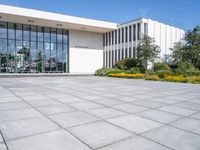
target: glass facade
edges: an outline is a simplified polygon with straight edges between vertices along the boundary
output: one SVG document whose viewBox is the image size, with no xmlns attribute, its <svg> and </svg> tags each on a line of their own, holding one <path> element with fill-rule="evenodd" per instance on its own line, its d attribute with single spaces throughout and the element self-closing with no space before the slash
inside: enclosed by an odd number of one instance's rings
<svg viewBox="0 0 200 150">
<path fill-rule="evenodd" d="M 61 29 L 55 28 L 45 27 L 22 24 L 4 22 L 0 22 L 0 73 L 34 73 L 57 72 L 68 72 L 68 30 Z"/>
</svg>

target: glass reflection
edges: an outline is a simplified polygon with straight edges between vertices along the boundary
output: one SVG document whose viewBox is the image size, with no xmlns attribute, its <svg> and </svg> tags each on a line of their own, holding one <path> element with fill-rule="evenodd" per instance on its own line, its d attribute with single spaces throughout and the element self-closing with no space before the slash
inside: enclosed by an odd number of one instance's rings
<svg viewBox="0 0 200 150">
<path fill-rule="evenodd" d="M 67 46 L 68 40 L 68 31 L 66 30 L 47 27 L 43 27 L 30 25 L 19 24 L 3 22 L 0 22 L 0 73 L 28 73 L 51 72 L 67 72 L 67 62 L 68 44 Z"/>
</svg>

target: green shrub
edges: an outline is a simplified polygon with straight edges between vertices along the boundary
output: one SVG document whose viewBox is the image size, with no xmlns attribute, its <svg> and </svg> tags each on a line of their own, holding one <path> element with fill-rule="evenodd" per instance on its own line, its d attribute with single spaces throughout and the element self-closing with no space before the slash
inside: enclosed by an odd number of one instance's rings
<svg viewBox="0 0 200 150">
<path fill-rule="evenodd" d="M 148 75 L 144 78 L 147 80 L 150 80 L 157 81 L 161 80 L 158 75 Z"/>
<path fill-rule="evenodd" d="M 147 69 L 146 74 L 151 75 L 156 75 L 156 71 L 155 73 L 154 70 L 148 70 Z"/>
<path fill-rule="evenodd" d="M 141 73 L 141 69 L 138 67 L 134 67 L 130 69 L 130 72 L 133 74 L 137 74 Z"/>
<path fill-rule="evenodd" d="M 168 64 L 164 63 L 154 63 L 154 71 L 158 71 L 163 70 L 163 71 L 168 70 L 170 70 L 170 68 Z"/>
<path fill-rule="evenodd" d="M 186 72 L 195 71 L 195 69 L 192 63 L 186 62 L 180 62 L 179 64 L 178 62 L 178 67 L 176 71 L 178 74 L 185 74 Z"/>
<path fill-rule="evenodd" d="M 95 75 L 98 76 L 108 76 L 106 75 L 110 74 L 123 73 L 125 71 L 118 69 L 106 68 L 103 68 L 96 70 Z"/>
<path fill-rule="evenodd" d="M 118 69 L 125 70 L 131 70 L 129 69 L 137 67 L 141 68 L 141 62 L 137 59 L 132 58 L 128 58 L 126 59 L 120 60 L 116 63 L 114 67 Z"/>
<path fill-rule="evenodd" d="M 189 71 L 185 71 L 183 75 L 186 76 L 200 76 L 200 71 L 198 70 L 187 70 Z"/>
<path fill-rule="evenodd" d="M 198 84 L 200 84 L 200 76 L 191 76 L 186 78 L 189 83 Z"/>
<path fill-rule="evenodd" d="M 165 78 L 167 76 L 173 76 L 175 74 L 173 72 L 169 70 L 164 70 L 166 71 L 162 70 L 160 70 L 156 72 L 156 76 L 157 74 L 159 77 L 160 78 Z"/>
</svg>

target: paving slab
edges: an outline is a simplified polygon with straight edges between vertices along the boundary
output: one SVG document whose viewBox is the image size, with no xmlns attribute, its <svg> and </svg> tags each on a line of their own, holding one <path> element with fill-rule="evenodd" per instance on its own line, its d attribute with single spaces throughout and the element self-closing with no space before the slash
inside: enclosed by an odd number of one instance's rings
<svg viewBox="0 0 200 150">
<path fill-rule="evenodd" d="M 95 100 L 102 99 L 102 97 L 101 96 L 93 95 L 88 95 L 90 96 L 86 96 L 80 97 L 87 100 Z"/>
<path fill-rule="evenodd" d="M 124 103 L 122 101 L 116 100 L 105 98 L 106 99 L 102 99 L 98 100 L 100 99 L 94 101 L 97 103 L 100 104 L 107 106 L 112 106 Z"/>
<path fill-rule="evenodd" d="M 42 116 L 39 112 L 32 108 L 28 108 L 24 109 L 13 110 L 5 111 L 0 111 L 0 122 L 9 121 L 21 119 L 36 117 L 38 117 Z"/>
<path fill-rule="evenodd" d="M 88 123 L 97 121 L 100 120 L 95 117 L 83 112 L 79 112 L 79 111 L 77 112 L 72 112 L 59 114 L 53 115 L 48 116 L 57 123 L 64 128 L 66 128 L 79 125 Z"/>
<path fill-rule="evenodd" d="M 56 100 L 52 100 L 47 98 L 46 99 L 42 99 L 32 100 L 27 100 L 26 102 L 33 106 L 34 107 L 47 106 L 52 105 L 56 105 L 61 103 L 54 101 Z"/>
<path fill-rule="evenodd" d="M 30 106 L 24 102 L 22 101 L 23 102 L 19 101 L 21 102 L 14 102 L 4 103 L 0 103 L 0 111 L 11 110 L 20 109 L 29 108 Z"/>
<path fill-rule="evenodd" d="M 143 136 L 152 140 L 156 142 L 160 143 L 169 147 L 173 149 L 180 150 L 199 150 L 200 146 L 200 138 L 198 135 L 194 134 L 178 129 L 171 127 L 166 126 L 158 129 L 153 130 L 143 134 Z"/>
<path fill-rule="evenodd" d="M 179 103 L 174 105 L 177 106 L 188 109 L 200 111 L 200 104 L 188 102 L 182 102 L 184 103 Z"/>
<path fill-rule="evenodd" d="M 163 111 L 152 109 L 150 110 L 148 110 L 137 114 L 138 116 L 152 120 L 166 124 L 173 122 L 180 119 L 184 117 L 184 116 L 174 114 L 165 112 Z"/>
<path fill-rule="evenodd" d="M 121 116 L 127 115 L 127 113 L 123 112 L 110 108 L 106 108 L 108 107 L 104 108 L 101 108 L 89 110 L 87 112 L 102 119 L 108 119 L 116 117 L 120 117 Z"/>
<path fill-rule="evenodd" d="M 161 103 L 170 104 L 175 104 L 181 101 L 175 100 L 171 100 L 166 97 L 157 97 L 159 98 L 154 98 L 149 101 L 152 101 Z"/>
<path fill-rule="evenodd" d="M 165 106 L 157 109 L 164 111 L 176 114 L 185 116 L 189 116 L 198 112 L 198 111 L 193 110 L 179 107 L 177 106 L 172 105 L 168 106 Z"/>
<path fill-rule="evenodd" d="M 133 104 L 137 104 L 138 105 L 150 108 L 156 108 L 166 105 L 165 103 L 156 102 L 147 100 L 140 100 L 142 101 L 137 101 L 133 102 Z"/>
<path fill-rule="evenodd" d="M 136 113 L 141 112 L 148 109 L 148 108 L 140 106 L 134 105 L 135 104 L 126 103 L 124 104 L 123 104 L 112 106 L 111 107 L 115 109 L 123 111 L 129 113 Z"/>
<path fill-rule="evenodd" d="M 199 119 L 200 121 L 200 113 L 198 113 L 193 115 L 190 117 L 197 119 Z"/>
<path fill-rule="evenodd" d="M 140 136 L 135 136 L 135 137 L 122 141 L 106 147 L 99 149 L 100 150 L 171 150 L 171 149 L 154 142 L 151 141 L 147 139 Z"/>
<path fill-rule="evenodd" d="M 38 117 L 36 118 L 25 119 L 19 120 L 11 121 L 3 123 L 0 124 L 0 129 L 2 132 L 4 136 L 5 140 L 10 140 L 23 137 L 32 135 L 40 133 L 54 130 L 58 129 L 58 126 L 54 123 L 47 119 L 43 117 L 39 118 Z"/>
<path fill-rule="evenodd" d="M 4 98 L 0 97 L 0 103 L 16 102 L 21 101 L 23 100 L 18 97 L 15 96 L 11 97 L 2 97 Z"/>
<path fill-rule="evenodd" d="M 91 150 L 90 148 L 81 142 L 73 136 L 65 131 L 64 130 L 60 130 L 58 131 L 57 131 L 46 133 L 19 139 L 7 142 L 9 149 L 10 150 Z"/>
<path fill-rule="evenodd" d="M 199 98 L 197 99 L 191 100 L 190 102 L 198 104 L 200 104 L 200 99 Z"/>
<path fill-rule="evenodd" d="M 71 104 L 69 103 L 72 103 L 80 102 L 85 101 L 83 99 L 75 97 L 66 97 L 62 98 L 59 98 L 55 100 L 62 102 L 63 103 Z"/>
<path fill-rule="evenodd" d="M 144 118 L 132 115 L 128 115 L 130 116 L 125 116 L 117 118 L 107 120 L 109 121 L 109 122 L 114 124 L 123 128 L 131 131 L 135 133 L 140 134 L 144 132 L 146 132 L 155 128 L 157 128 L 163 126 L 163 124 L 158 123 Z"/>
<path fill-rule="evenodd" d="M 47 106 L 37 107 L 38 110 L 46 115 L 51 115 L 55 114 L 64 113 L 75 111 L 76 110 L 71 107 L 67 105 L 61 104 L 56 104 L 58 105 L 53 105 Z"/>
<path fill-rule="evenodd" d="M 76 127 L 72 128 L 70 128 L 70 131 L 81 139 L 86 143 L 95 149 L 103 147 L 110 144 L 114 143 L 132 136 L 132 134 L 124 130 L 112 125 L 105 122 L 96 122 L 98 123 L 93 123 Z"/>
<path fill-rule="evenodd" d="M 3 139 L 0 133 L 0 143 L 4 142 L 3 141 Z"/>
<path fill-rule="evenodd" d="M 75 103 L 69 104 L 69 105 L 79 110 L 88 110 L 92 109 L 105 107 L 105 106 L 98 104 L 90 102 L 77 102 L 79 103 Z"/>
<path fill-rule="evenodd" d="M 0 150 L 7 150 L 7 149 L 4 143 L 0 143 Z"/>
<path fill-rule="evenodd" d="M 179 128 L 184 129 L 184 130 L 192 132 L 200 135 L 200 120 L 189 118 L 184 118 L 184 119 L 177 121 L 169 125 Z"/>
</svg>

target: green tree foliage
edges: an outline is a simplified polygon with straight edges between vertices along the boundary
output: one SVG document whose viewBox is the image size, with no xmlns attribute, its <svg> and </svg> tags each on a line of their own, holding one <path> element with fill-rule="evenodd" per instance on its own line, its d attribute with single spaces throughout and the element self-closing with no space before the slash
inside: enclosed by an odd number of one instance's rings
<svg viewBox="0 0 200 150">
<path fill-rule="evenodd" d="M 200 26 L 196 26 L 193 30 L 189 30 L 186 34 L 185 39 L 185 43 L 180 43 L 182 42 L 175 43 L 172 54 L 173 64 L 178 64 L 180 62 L 188 62 L 192 63 L 195 67 L 200 69 Z"/>
<path fill-rule="evenodd" d="M 153 66 L 154 71 L 158 71 L 163 70 L 163 71 L 168 70 L 170 70 L 170 68 L 168 64 L 164 63 L 154 63 L 154 68 Z"/>
<path fill-rule="evenodd" d="M 138 59 L 132 58 L 125 58 L 127 59 L 120 60 L 115 64 L 114 68 L 116 68 L 124 70 L 130 70 L 132 68 L 137 67 L 141 67 L 141 63 Z"/>
<path fill-rule="evenodd" d="M 159 46 L 155 44 L 155 40 L 152 38 L 146 35 L 143 35 L 141 40 L 138 46 L 137 51 L 137 55 L 138 61 L 139 59 L 146 70 L 147 70 L 148 65 L 149 61 L 150 63 L 154 63 L 159 57 L 160 50 Z"/>
</svg>

